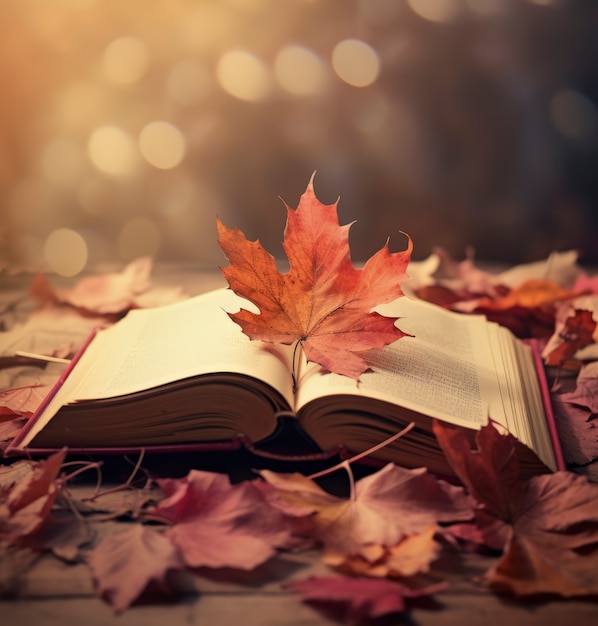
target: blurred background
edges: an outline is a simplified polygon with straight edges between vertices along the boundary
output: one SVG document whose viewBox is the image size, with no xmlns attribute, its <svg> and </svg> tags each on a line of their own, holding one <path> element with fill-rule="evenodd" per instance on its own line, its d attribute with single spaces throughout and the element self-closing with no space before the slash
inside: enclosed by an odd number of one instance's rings
<svg viewBox="0 0 598 626">
<path fill-rule="evenodd" d="M 285 213 L 281 198 L 294 208 L 314 171 L 317 197 L 327 204 L 339 198 L 340 223 L 357 221 L 350 231 L 354 260 L 365 260 L 390 237 L 392 250 L 405 248 L 404 230 L 414 239 L 414 259 L 423 259 L 438 245 L 460 260 L 471 247 L 477 259 L 513 263 L 545 258 L 552 250 L 579 249 L 582 263 L 598 264 L 598 2 L 592 0 L 73 0 L 1 0 L 0 11 L 0 267 L 42 269 L 69 276 L 110 263 L 122 264 L 142 255 L 212 267 L 224 262 L 216 241 L 215 216 L 260 240 L 273 255 L 280 256 Z"/>
</svg>

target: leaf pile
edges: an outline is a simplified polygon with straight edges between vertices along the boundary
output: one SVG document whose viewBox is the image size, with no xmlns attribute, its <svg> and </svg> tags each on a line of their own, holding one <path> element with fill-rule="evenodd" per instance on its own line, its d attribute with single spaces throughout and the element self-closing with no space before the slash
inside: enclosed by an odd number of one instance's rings
<svg viewBox="0 0 598 626">
<path fill-rule="evenodd" d="M 86 561 L 97 593 L 119 613 L 158 589 L 172 594 L 177 592 L 172 573 L 222 569 L 251 571 L 285 551 L 319 548 L 323 562 L 336 572 L 325 578 L 298 580 L 284 585 L 311 603 L 329 605 L 370 618 L 407 609 L 410 599 L 443 592 L 448 586 L 434 566 L 445 550 L 455 551 L 454 540 L 485 545 L 502 553 L 483 579 L 490 589 L 520 595 L 598 596 L 598 486 L 565 471 L 521 481 L 519 477 L 513 437 L 501 434 L 490 424 L 480 431 L 476 450 L 471 450 L 464 435 L 456 428 L 436 424 L 436 435 L 466 488 L 448 484 L 421 469 L 409 470 L 391 464 L 355 482 L 348 498 L 330 494 L 307 476 L 264 471 L 254 480 L 234 484 L 223 474 L 193 470 L 181 479 L 158 479 L 137 489 L 129 480 L 120 490 L 135 506 L 101 504 L 108 492 L 97 492 L 83 501 L 73 500 L 68 484 L 82 471 L 93 469 L 92 464 L 64 473 L 72 465 L 64 462 L 66 449 L 36 463 L 17 464 L 0 476 L 0 545 L 4 559 L 15 548 L 40 554 L 49 551 L 63 559 Z M 102 540 L 97 540 L 97 523 L 106 519 L 106 513 L 134 522 Z M 78 517 L 65 518 L 65 511 L 79 510 Z M 352 475 L 347 461 L 341 466 Z"/>
<path fill-rule="evenodd" d="M 421 468 L 408 470 L 392 464 L 355 481 L 348 461 L 328 471 L 346 471 L 350 495 L 343 497 L 326 491 L 315 477 L 262 470 L 253 480 L 233 484 L 226 475 L 192 469 L 185 477 L 137 480 L 141 459 L 126 484 L 102 492 L 99 464 L 67 462 L 65 449 L 40 462 L 20 461 L 0 467 L 0 567 L 9 572 L 18 561 L 28 568 L 39 554 L 49 553 L 68 562 L 85 561 L 97 593 L 119 613 L 157 591 L 172 594 L 177 590 L 174 574 L 238 570 L 249 574 L 290 550 L 318 550 L 331 575 L 292 581 L 283 585 L 314 606 L 338 610 L 342 618 L 356 622 L 405 611 L 412 600 L 443 592 L 448 585 L 437 565 L 447 552 L 484 548 L 496 557 L 482 580 L 489 590 L 520 596 L 598 597 L 598 485 L 567 471 L 521 480 L 513 440 L 490 424 L 479 431 L 475 450 L 459 429 L 436 423 L 434 432 L 463 486 L 449 485 Z M 315 197 L 312 178 L 295 211 L 288 206 L 284 245 L 291 269 L 280 274 L 272 257 L 258 244 L 218 222 L 220 244 L 231 264 L 222 270 L 232 289 L 258 306 L 259 314 L 244 310 L 231 316 L 251 339 L 301 346 L 307 359 L 327 370 L 358 379 L 365 369 L 364 354 L 403 337 L 394 320 L 373 312 L 373 308 L 402 295 L 412 248 L 393 254 L 386 245 L 359 270 L 352 265 L 348 241 L 349 227 L 338 225 L 336 205 L 324 205 Z M 552 393 L 568 463 L 583 465 L 598 457 L 598 379 L 596 345 L 598 281 L 581 273 L 571 252 L 495 275 L 476 267 L 471 259 L 458 263 L 440 250 L 422 264 L 409 263 L 413 294 L 464 313 L 480 311 L 524 337 L 539 341 L 547 365 L 574 373 L 557 379 Z M 39 302 L 56 310 L 112 322 L 131 308 L 183 297 L 178 289 L 157 293 L 149 287 L 150 260 L 131 263 L 123 272 L 83 280 L 71 290 L 55 290 L 43 276 L 37 277 L 32 290 Z M 48 377 L 27 372 L 17 385 L 0 393 L 0 438 L 9 439 L 38 402 Z M 84 472 L 98 472 L 98 487 L 86 497 L 77 499 L 71 486 Z M 118 533 L 102 537 L 101 524 L 108 519 L 121 520 Z"/>
</svg>

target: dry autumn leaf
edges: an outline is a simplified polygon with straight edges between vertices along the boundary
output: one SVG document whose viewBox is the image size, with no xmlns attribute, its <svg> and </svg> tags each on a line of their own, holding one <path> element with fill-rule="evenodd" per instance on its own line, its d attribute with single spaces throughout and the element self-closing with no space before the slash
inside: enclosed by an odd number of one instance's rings
<svg viewBox="0 0 598 626">
<path fill-rule="evenodd" d="M 392 547 L 385 547 L 378 544 L 369 544 L 361 549 L 358 554 L 348 555 L 326 553 L 323 560 L 325 564 L 352 575 L 389 578 L 402 578 L 428 572 L 432 562 L 438 558 L 442 546 L 434 539 L 437 529 L 433 524 L 426 530 L 421 533 L 409 535 Z"/>
<path fill-rule="evenodd" d="M 17 483 L 11 488 L 4 492 L 0 492 L 0 538 L 9 542 L 15 542 L 31 535 L 40 528 L 49 515 L 59 490 L 56 481 L 66 454 L 66 449 L 64 449 L 37 463 L 33 471 L 23 480 Z"/>
<path fill-rule="evenodd" d="M 464 493 L 462 488 L 439 481 L 426 472 L 425 468 L 409 470 L 388 463 L 384 468 L 356 482 L 353 497 L 343 498 L 327 493 L 312 480 L 300 474 L 278 474 L 264 469 L 261 474 L 271 488 L 270 501 L 290 515 L 305 516 L 309 515 L 313 525 L 311 535 L 322 543 L 326 552 L 336 555 L 350 555 L 359 554 L 363 547 L 372 544 L 390 547 L 397 545 L 404 537 L 424 532 L 439 523 L 471 519 L 473 514 L 472 501 Z"/>
<path fill-rule="evenodd" d="M 598 324 L 594 321 L 592 311 L 584 310 L 575 310 L 571 316 L 567 317 L 564 323 L 558 333 L 558 339 L 550 344 L 550 348 L 543 352 L 545 363 L 550 366 L 560 366 L 575 355 L 578 350 L 593 342 L 593 335 Z"/>
<path fill-rule="evenodd" d="M 274 555 L 277 547 L 285 546 L 289 540 L 290 527 L 282 514 L 267 507 L 261 492 L 248 482 L 231 484 L 228 476 L 216 473 L 192 470 L 184 479 L 158 479 L 158 484 L 167 496 L 153 510 L 152 515 L 171 524 L 165 535 L 180 551 L 185 564 L 190 567 L 233 567 L 238 569 L 251 570 Z"/>
<path fill-rule="evenodd" d="M 501 435 L 491 423 L 477 433 L 477 449 L 472 450 L 466 435 L 460 429 L 435 421 L 434 431 L 448 459 L 459 478 L 480 504 L 475 526 L 468 529 L 466 525 L 458 526 L 458 534 L 462 537 L 503 549 L 503 557 L 485 575 L 490 587 L 517 595 L 558 594 L 566 597 L 598 594 L 598 485 L 590 483 L 585 477 L 563 471 L 535 476 L 526 481 L 518 480 L 519 468 L 515 451 L 515 439 L 510 435 Z"/>
<path fill-rule="evenodd" d="M 581 368 L 576 379 L 576 386 L 574 391 L 562 395 L 563 401 L 588 409 L 590 414 L 588 420 L 598 416 L 598 360 L 584 364 Z"/>
<path fill-rule="evenodd" d="M 157 529 L 136 523 L 132 528 L 103 540 L 94 550 L 89 553 L 87 561 L 91 571 L 95 588 L 101 597 L 109 603 L 116 612 L 122 612 L 135 602 L 151 583 L 167 588 L 166 576 L 170 571 L 184 568 L 183 563 L 177 548 Z"/>
<path fill-rule="evenodd" d="M 406 607 L 406 600 L 434 594 L 447 588 L 446 583 L 436 583 L 420 588 L 412 588 L 398 582 L 385 579 L 359 578 L 352 578 L 337 576 L 314 577 L 289 583 L 284 586 L 300 594 L 304 602 L 320 607 L 335 608 L 339 610 L 341 619 L 349 623 L 356 624 L 394 613 L 399 613 L 404 611 Z"/>
<path fill-rule="evenodd" d="M 407 277 L 406 270 L 413 249 L 409 238 L 407 251 L 390 253 L 387 244 L 369 259 L 362 270 L 355 268 L 351 261 L 348 234 L 351 225 L 338 226 L 337 204 L 323 205 L 315 196 L 312 177 L 295 211 L 287 206 L 287 222 L 284 235 L 284 249 L 291 267 L 285 275 L 279 272 L 274 258 L 257 241 L 249 242 L 240 230 L 228 228 L 218 221 L 219 243 L 230 263 L 223 271 L 231 289 L 257 306 L 261 313 L 257 314 L 244 310 L 230 315 L 250 338 L 272 343 L 291 345 L 297 342 L 302 346 L 307 360 L 318 364 L 325 370 L 357 379 L 369 368 L 362 354 L 371 349 L 379 349 L 405 335 L 395 325 L 396 320 L 371 311 L 374 307 L 391 301 L 403 295 L 401 284 Z"/>
</svg>

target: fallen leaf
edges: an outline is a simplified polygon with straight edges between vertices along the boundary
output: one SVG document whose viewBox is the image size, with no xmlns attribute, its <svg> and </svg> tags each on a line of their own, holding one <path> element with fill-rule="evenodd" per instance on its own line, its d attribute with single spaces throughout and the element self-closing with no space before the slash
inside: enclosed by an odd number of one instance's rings
<svg viewBox="0 0 598 626">
<path fill-rule="evenodd" d="M 598 415 L 598 361 L 594 361 L 583 365 L 578 374 L 576 381 L 576 387 L 574 391 L 562 395 L 562 400 L 571 404 L 587 408 L 590 413 L 589 419 Z"/>
<path fill-rule="evenodd" d="M 38 552 L 50 551 L 57 557 L 67 562 L 74 562 L 79 560 L 81 547 L 91 541 L 95 535 L 91 526 L 73 515 L 69 509 L 62 511 L 55 511 L 47 518 L 42 526 L 31 539 L 29 545 Z"/>
<path fill-rule="evenodd" d="M 185 297 L 183 290 L 178 288 L 152 290 L 151 276 L 153 261 L 150 257 L 142 257 L 130 262 L 122 271 L 83 277 L 72 289 L 54 289 L 43 274 L 37 274 L 31 289 L 32 294 L 40 301 L 46 303 L 70 305 L 85 314 L 102 315 L 121 315 L 131 309 L 173 302 Z"/>
<path fill-rule="evenodd" d="M 153 509 L 152 514 L 172 524 L 165 534 L 180 550 L 183 559 L 189 567 L 233 567 L 239 569 L 251 570 L 274 555 L 277 547 L 282 547 L 289 541 L 290 527 L 281 513 L 270 508 L 266 503 L 260 491 L 254 488 L 249 481 L 231 485 L 228 476 L 216 473 L 192 470 L 184 479 L 158 479 L 157 483 L 167 497 Z"/>
<path fill-rule="evenodd" d="M 563 471 L 535 476 L 526 481 L 519 480 L 514 438 L 510 435 L 501 435 L 491 423 L 478 431 L 477 448 L 472 451 L 466 436 L 461 429 L 435 421 L 434 431 L 457 476 L 480 503 L 482 514 L 477 516 L 477 529 L 482 537 L 492 537 L 491 542 L 498 548 L 503 541 L 503 556 L 485 576 L 490 587 L 507 590 L 516 595 L 557 594 L 568 597 L 598 594 L 598 485 L 590 483 L 585 477 Z"/>
<path fill-rule="evenodd" d="M 432 562 L 438 558 L 441 546 L 434 538 L 437 528 L 431 525 L 427 530 L 421 533 L 409 535 L 393 546 L 387 547 L 376 544 L 371 544 L 363 547 L 358 554 L 346 555 L 329 552 L 325 553 L 323 560 L 325 564 L 348 574 L 361 576 L 402 578 L 428 572 Z"/>
<path fill-rule="evenodd" d="M 328 577 L 314 577 L 289 583 L 285 587 L 300 594 L 304 602 L 320 607 L 331 607 L 339 609 L 344 620 L 353 624 L 395 613 L 402 613 L 406 607 L 406 600 L 427 596 L 443 591 L 448 587 L 445 583 L 437 583 L 419 588 L 412 588 L 399 582 L 383 579 L 361 578 L 353 578 L 337 576 Z"/>
<path fill-rule="evenodd" d="M 135 602 L 152 582 L 168 589 L 166 578 L 168 572 L 184 568 L 184 565 L 176 546 L 157 529 L 136 523 L 132 528 L 103 540 L 99 545 L 88 554 L 87 562 L 91 572 L 96 591 L 119 613 L 125 610 Z"/>
<path fill-rule="evenodd" d="M 240 230 L 227 228 L 218 220 L 219 243 L 230 263 L 223 273 L 231 289 L 257 306 L 260 314 L 244 310 L 229 315 L 251 339 L 288 345 L 299 341 L 308 361 L 318 363 L 324 370 L 356 378 L 369 368 L 362 354 L 371 349 L 379 349 L 405 335 L 395 325 L 395 319 L 371 311 L 375 306 L 389 302 L 403 295 L 401 284 L 407 277 L 406 270 L 412 249 L 410 238 L 407 250 L 390 254 L 387 244 L 368 260 L 362 269 L 356 269 L 351 262 L 348 234 L 351 225 L 338 226 L 337 204 L 323 205 L 315 196 L 312 178 L 295 211 L 287 206 L 287 222 L 284 235 L 284 248 L 291 268 L 285 275 L 279 272 L 274 258 L 257 241 L 249 242 Z"/>
<path fill-rule="evenodd" d="M 0 391 L 0 415 L 11 413 L 15 415 L 28 417 L 35 411 L 51 389 L 50 385 L 33 384 L 31 385 Z"/>
<path fill-rule="evenodd" d="M 470 519 L 473 513 L 472 502 L 459 487 L 447 484 L 434 478 L 423 468 L 408 470 L 389 463 L 379 471 L 356 482 L 353 498 L 343 498 L 327 493 L 312 480 L 300 474 L 279 474 L 266 470 L 259 473 L 273 489 L 271 502 L 287 513 L 302 516 L 311 515 L 313 526 L 313 536 L 323 544 L 326 552 L 348 555 L 358 554 L 364 545 L 373 544 L 391 547 L 407 536 L 424 532 L 439 523 Z"/>
<path fill-rule="evenodd" d="M 566 394 L 553 394 L 552 403 L 556 426 L 565 462 L 569 465 L 575 465 L 582 466 L 598 459 L 598 420 L 591 419 L 592 415 L 589 409 L 578 406 L 579 405 L 565 401 Z"/>
<path fill-rule="evenodd" d="M 35 533 L 45 521 L 50 513 L 58 492 L 57 478 L 66 454 L 66 449 L 64 449 L 37 463 L 32 471 L 23 481 L 15 483 L 14 487 L 0 494 L 4 496 L 0 502 L 0 537 L 10 542 L 15 542 Z"/>
<path fill-rule="evenodd" d="M 550 366 L 560 366 L 575 355 L 578 350 L 590 344 L 593 340 L 593 334 L 596 330 L 597 324 L 593 317 L 592 311 L 575 309 L 571 316 L 567 317 L 563 324 L 559 325 L 558 331 L 553 340 L 549 342 L 543 351 L 543 355 L 545 363 Z"/>
</svg>

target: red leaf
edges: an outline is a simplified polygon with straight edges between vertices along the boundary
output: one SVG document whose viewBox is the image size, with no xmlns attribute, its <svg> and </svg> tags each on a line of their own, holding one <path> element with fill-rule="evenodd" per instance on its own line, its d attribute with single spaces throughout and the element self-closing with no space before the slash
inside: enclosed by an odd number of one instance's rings
<svg viewBox="0 0 598 626">
<path fill-rule="evenodd" d="M 66 454 L 66 448 L 42 461 L 38 462 L 33 471 L 23 480 L 1 495 L 5 496 L 0 502 L 0 537 L 12 542 L 27 537 L 39 529 L 49 515 L 57 494 L 57 485 L 56 481 Z"/>
<path fill-rule="evenodd" d="M 384 579 L 358 578 L 351 578 L 336 576 L 330 577 L 314 577 L 304 580 L 288 583 L 285 587 L 301 594 L 303 601 L 321 606 L 339 607 L 343 609 L 343 617 L 352 623 L 357 623 L 362 620 L 378 618 L 390 614 L 403 612 L 406 607 L 405 600 L 430 595 L 445 590 L 448 586 L 444 583 L 439 583 L 416 589 L 411 588 L 398 582 Z"/>
<path fill-rule="evenodd" d="M 218 220 L 219 243 L 231 264 L 222 270 L 231 289 L 257 306 L 261 313 L 257 314 L 244 310 L 230 315 L 250 338 L 289 345 L 299 341 L 303 347 L 307 360 L 319 364 L 326 370 L 356 379 L 369 368 L 362 354 L 373 348 L 381 348 L 405 335 L 394 324 L 395 320 L 371 311 L 375 307 L 402 296 L 401 282 L 407 278 L 406 271 L 412 248 L 411 240 L 406 251 L 390 254 L 387 244 L 368 260 L 363 269 L 356 269 L 351 262 L 348 235 L 350 225 L 338 226 L 337 205 L 323 205 L 314 195 L 313 176 L 295 211 L 287 206 L 287 223 L 284 236 L 284 248 L 291 266 L 288 274 L 279 273 L 274 258 L 256 241 L 250 243 L 238 229 L 228 229 Z"/>
<path fill-rule="evenodd" d="M 299 474 L 276 474 L 267 470 L 260 473 L 273 488 L 280 507 L 289 514 L 295 511 L 298 516 L 312 513 L 314 537 L 323 543 L 327 551 L 346 555 L 357 554 L 365 544 L 377 544 L 388 547 L 394 546 L 406 536 L 426 532 L 430 526 L 442 522 L 470 519 L 473 515 L 472 502 L 459 487 L 449 485 L 432 477 L 424 468 L 408 470 L 389 463 L 381 470 L 357 481 L 354 498 L 345 499 L 327 493 L 311 480 Z"/>
<path fill-rule="evenodd" d="M 88 562 L 96 589 L 105 600 L 110 603 L 116 612 L 122 612 L 138 599 L 151 582 L 166 587 L 166 576 L 169 571 L 180 569 L 184 566 L 177 549 L 159 530 L 136 523 L 131 529 L 103 540 L 88 556 Z"/>
<path fill-rule="evenodd" d="M 598 485 L 589 483 L 585 477 L 565 472 L 535 476 L 527 481 L 518 480 L 514 438 L 509 435 L 500 435 L 490 423 L 478 432 L 477 450 L 472 450 L 463 431 L 436 421 L 434 428 L 435 433 L 457 475 L 483 507 L 477 521 L 481 538 L 486 539 L 492 533 L 492 539 L 484 542 L 497 547 L 504 541 L 504 554 L 498 565 L 487 573 L 488 583 L 521 595 L 528 594 L 557 593 L 565 596 L 578 595 L 595 595 L 598 590 Z"/>
<path fill-rule="evenodd" d="M 283 515 L 267 506 L 260 491 L 248 482 L 232 485 L 227 476 L 214 473 L 192 470 L 185 479 L 164 479 L 156 481 L 168 497 L 158 504 L 153 513 L 169 520 L 172 525 L 166 535 L 178 546 L 187 565 L 191 567 L 232 567 L 249 570 L 264 562 L 274 554 L 276 547 L 285 545 L 289 539 L 289 526 Z"/>
<path fill-rule="evenodd" d="M 584 310 L 575 310 L 572 316 L 567 317 L 564 323 L 558 332 L 558 340 L 555 346 L 552 342 L 544 352 L 544 359 L 547 365 L 554 366 L 561 366 L 564 362 L 573 357 L 578 350 L 593 342 L 593 335 L 597 325 L 593 318 L 592 311 Z"/>
</svg>

